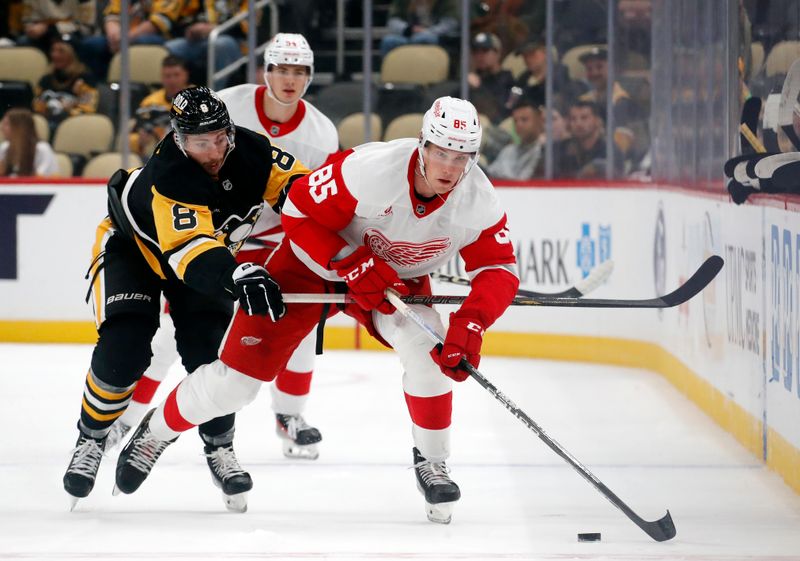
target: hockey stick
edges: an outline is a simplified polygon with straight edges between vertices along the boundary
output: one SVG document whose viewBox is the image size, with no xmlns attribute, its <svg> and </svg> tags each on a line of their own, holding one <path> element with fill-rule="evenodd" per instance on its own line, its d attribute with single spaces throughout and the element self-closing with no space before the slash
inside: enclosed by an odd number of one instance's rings
<svg viewBox="0 0 800 561">
<path fill-rule="evenodd" d="M 766 148 L 759 139 L 755 135 L 746 123 L 740 123 L 740 131 L 741 135 L 745 138 L 753 149 L 758 153 L 766 153 Z"/>
<path fill-rule="evenodd" d="M 637 514 L 571 454 L 552 438 L 532 419 L 467 361 L 462 359 L 461 366 L 485 389 L 492 395 L 513 415 L 521 421 L 532 431 L 551 449 L 574 468 L 585 479 L 591 484 L 608 500 L 654 540 L 659 542 L 668 540 L 676 536 L 676 529 L 668 509 L 665 516 L 655 521 L 646 521 Z M 430 339 L 439 345 L 444 344 L 444 339 L 432 328 L 394 292 L 390 288 L 385 297 L 393 304 L 402 315 L 415 323 L 427 334 Z"/>
<path fill-rule="evenodd" d="M 518 290 L 517 295 L 531 298 L 548 297 L 562 297 L 579 298 L 594 290 L 607 280 L 613 270 L 614 266 L 613 261 L 607 260 L 602 263 L 593 269 L 586 278 L 580 280 L 573 286 L 563 291 L 552 293 L 544 293 L 526 290 Z M 467 278 L 435 272 L 430 274 L 432 279 L 464 286 L 470 286 L 470 280 Z"/>
<path fill-rule="evenodd" d="M 743 105 L 740 122 L 740 129 L 741 137 L 740 141 L 742 154 L 750 153 L 750 150 L 746 149 L 745 142 L 756 152 L 762 153 L 766 152 L 766 148 L 758 139 L 753 132 L 757 130 L 758 120 L 762 105 L 762 101 L 760 97 L 749 97 Z"/>
<path fill-rule="evenodd" d="M 720 271 L 724 263 L 720 256 L 715 255 L 708 258 L 686 282 L 671 293 L 651 299 L 601 299 L 546 297 L 531 298 L 522 296 L 515 297 L 511 304 L 517 306 L 574 307 L 599 308 L 665 308 L 677 306 L 691 299 L 710 283 Z M 284 293 L 283 297 L 284 303 L 325 303 L 338 304 L 354 302 L 347 294 L 320 294 Z M 401 297 L 403 301 L 409 304 L 462 304 L 468 296 L 444 295 L 414 295 Z"/>
</svg>

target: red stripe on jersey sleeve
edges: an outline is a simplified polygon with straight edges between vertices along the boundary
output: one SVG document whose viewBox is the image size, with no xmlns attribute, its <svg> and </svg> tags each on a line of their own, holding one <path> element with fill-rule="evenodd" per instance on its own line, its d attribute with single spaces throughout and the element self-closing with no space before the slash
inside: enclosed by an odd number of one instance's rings
<svg viewBox="0 0 800 561">
<path fill-rule="evenodd" d="M 460 250 L 465 263 L 465 268 L 467 272 L 483 269 L 472 281 L 470 294 L 456 314 L 480 319 L 484 328 L 490 327 L 503 313 L 513 299 L 519 286 L 519 279 L 506 269 L 498 266 L 515 264 L 515 260 L 513 244 L 506 226 L 507 220 L 505 214 L 498 223 L 482 232 L 476 241 Z"/>
<path fill-rule="evenodd" d="M 309 175 L 296 180 L 289 193 L 288 199 L 303 216 L 291 216 L 292 212 L 282 214 L 282 224 L 288 238 L 306 252 L 319 264 L 327 268 L 331 260 L 347 243 L 337 234 L 351 222 L 358 202 L 346 187 L 341 172 L 342 161 L 346 158 L 341 158 L 334 163 L 320 168 Z"/>
<path fill-rule="evenodd" d="M 467 272 L 478 270 L 487 267 L 512 264 L 516 263 L 513 244 L 507 228 L 507 218 L 505 215 L 493 226 L 481 232 L 477 240 L 461 249 L 460 253 L 465 263 L 465 268 Z"/>
</svg>

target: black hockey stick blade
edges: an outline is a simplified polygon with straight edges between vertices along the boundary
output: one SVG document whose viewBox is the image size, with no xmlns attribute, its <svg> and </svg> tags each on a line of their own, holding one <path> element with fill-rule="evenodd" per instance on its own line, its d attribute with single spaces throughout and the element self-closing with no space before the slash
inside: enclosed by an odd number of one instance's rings
<svg viewBox="0 0 800 561">
<path fill-rule="evenodd" d="M 512 401 L 500 391 L 473 366 L 463 358 L 460 367 L 466 370 L 470 375 L 475 380 L 498 400 L 513 415 L 529 428 L 543 442 L 552 450 L 569 464 L 613 505 L 621 511 L 635 524 L 654 540 L 660 542 L 672 539 L 676 534 L 676 529 L 669 510 L 662 518 L 654 521 L 645 520 L 635 512 L 585 466 L 551 437 L 534 421 Z"/>
<path fill-rule="evenodd" d="M 535 291 L 519 289 L 516 294 L 520 296 L 534 298 L 547 297 L 556 297 L 579 298 L 584 296 L 598 287 L 607 281 L 613 271 L 614 263 L 610 260 L 606 260 L 596 267 L 592 269 L 588 276 L 566 289 L 559 292 L 546 293 Z M 432 279 L 462 286 L 470 286 L 470 280 L 463 277 L 435 272 L 430 274 Z"/>
<path fill-rule="evenodd" d="M 658 520 L 654 521 L 645 521 L 640 519 L 642 523 L 634 522 L 652 538 L 656 541 L 662 542 L 673 538 L 676 534 L 676 529 L 669 510 L 667 510 L 665 516 Z"/>
<path fill-rule="evenodd" d="M 517 295 L 510 304 L 516 306 L 571 307 L 602 308 L 667 308 L 679 305 L 689 300 L 705 288 L 718 274 L 725 261 L 719 256 L 715 255 L 708 258 L 686 282 L 671 293 L 651 299 L 603 299 L 552 297 L 543 296 L 534 298 Z M 284 303 L 325 303 L 338 304 L 355 302 L 348 294 L 297 293 L 283 293 Z M 458 295 L 413 295 L 401 297 L 402 301 L 408 304 L 432 305 L 437 304 L 448 305 L 459 305 L 465 301 L 468 296 Z"/>
</svg>

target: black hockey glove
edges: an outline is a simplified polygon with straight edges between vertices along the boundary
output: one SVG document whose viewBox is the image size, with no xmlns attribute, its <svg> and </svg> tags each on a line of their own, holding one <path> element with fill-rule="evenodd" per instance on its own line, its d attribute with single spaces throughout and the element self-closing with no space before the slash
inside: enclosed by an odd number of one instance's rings
<svg viewBox="0 0 800 561">
<path fill-rule="evenodd" d="M 237 266 L 231 274 L 232 286 L 231 293 L 239 302 L 242 309 L 249 315 L 269 315 L 274 323 L 285 315 L 286 309 L 279 286 L 264 268 L 253 263 L 244 263 Z"/>
</svg>

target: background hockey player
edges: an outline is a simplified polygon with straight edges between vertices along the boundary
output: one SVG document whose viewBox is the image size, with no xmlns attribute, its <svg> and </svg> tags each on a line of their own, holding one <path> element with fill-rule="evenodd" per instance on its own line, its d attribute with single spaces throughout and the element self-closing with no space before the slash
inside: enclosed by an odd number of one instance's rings
<svg viewBox="0 0 800 561">
<path fill-rule="evenodd" d="M 436 100 L 424 117 L 420 138 L 363 145 L 295 183 L 282 210 L 286 238 L 267 263 L 285 293 L 330 293 L 345 288 L 356 302 L 344 308 L 374 335 L 397 351 L 404 370 L 403 387 L 412 425 L 414 466 L 419 487 L 424 493 L 428 518 L 436 522 L 449 523 L 453 504 L 460 498 L 460 490 L 448 475 L 452 400 L 451 379 L 463 381 L 468 375 L 458 367 L 462 357 L 478 366 L 483 333 L 507 309 L 518 287 L 512 243 L 494 188 L 476 164 L 482 131 L 476 109 L 467 101 L 447 97 Z M 292 304 L 279 325 L 237 313 L 224 341 L 219 360 L 201 367 L 182 382 L 153 413 L 148 414 L 133 434 L 136 445 L 119 456 L 118 465 L 137 477 L 116 483 L 132 493 L 153 467 L 137 468 L 132 460 L 140 447 L 165 446 L 180 433 L 209 418 L 238 410 L 255 398 L 262 381 L 272 381 L 284 367 L 295 347 L 314 327 L 325 309 L 322 304 Z M 441 352 L 436 349 L 419 327 L 402 317 L 384 297 L 388 288 L 404 293 L 430 294 L 429 275 L 459 253 L 472 282 L 470 296 L 451 317 Z M 441 318 L 432 308 L 416 305 L 416 311 L 443 332 Z"/>
<path fill-rule="evenodd" d="M 129 174 L 120 169 L 109 181 L 109 209 L 111 214 L 98 229 L 91 270 L 91 292 L 99 334 L 84 389 L 77 444 L 63 480 L 66 491 L 77 500 L 91 493 L 111 423 L 124 412 L 135 384 L 150 363 L 150 342 L 158 326 L 161 293 L 169 299 L 178 351 L 188 372 L 214 359 L 233 312 L 233 301 L 238 300 L 243 314 L 269 315 L 273 322 L 285 312 L 278 286 L 261 266 L 251 263 L 238 264 L 234 257 L 266 204 L 279 205 L 292 181 L 309 172 L 291 155 L 272 146 L 265 136 L 233 125 L 224 103 L 210 90 L 203 87 L 184 89 L 172 100 L 172 131 L 158 145 L 147 165 Z M 200 428 L 209 467 L 230 508 L 241 510 L 253 480 L 237 463 L 232 444 L 234 417 L 212 415 Z M 131 458 L 141 466 L 153 462 L 160 452 L 160 447 L 138 448 Z"/>
<path fill-rule="evenodd" d="M 218 94 L 225 103 L 232 119 L 236 124 L 267 135 L 273 142 L 289 152 L 312 170 L 320 166 L 338 149 L 338 133 L 332 122 L 311 104 L 301 99 L 312 81 L 314 65 L 313 52 L 301 34 L 278 33 L 264 52 L 265 86 L 246 84 L 225 89 Z M 323 438 L 319 430 L 307 424 L 302 415 L 308 398 L 314 364 L 316 332 L 312 331 L 298 347 L 286 367 L 271 386 L 273 409 L 276 415 L 276 430 L 282 438 L 284 454 L 290 457 L 316 459 L 318 455 L 317 443 Z M 143 417 L 158 386 L 177 357 L 172 323 L 167 315 L 162 317 L 161 327 L 153 340 L 153 362 L 135 389 L 130 406 L 116 424 L 108 445 L 114 444 Z M 264 263 L 283 236 L 279 214 L 264 211 L 257 222 L 254 230 L 237 256 L 239 262 Z"/>
</svg>

